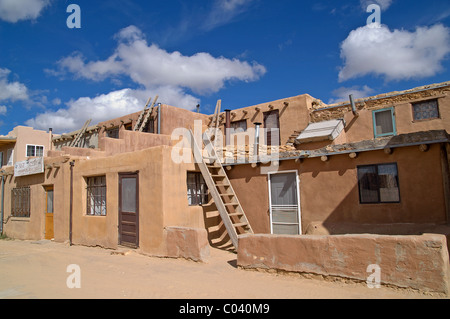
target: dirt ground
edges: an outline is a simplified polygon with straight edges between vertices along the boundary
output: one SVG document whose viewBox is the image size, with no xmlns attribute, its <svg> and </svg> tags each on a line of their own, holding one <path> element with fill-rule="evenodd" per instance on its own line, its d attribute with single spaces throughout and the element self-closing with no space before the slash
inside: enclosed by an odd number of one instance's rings
<svg viewBox="0 0 450 319">
<path fill-rule="evenodd" d="M 81 298 L 94 299 L 228 299 L 382 299 L 408 299 L 449 298 L 439 294 L 424 294 L 409 290 L 388 288 L 370 289 L 363 283 L 334 282 L 291 275 L 242 270 L 236 267 L 236 254 L 211 248 L 211 259 L 206 263 L 197 263 L 187 260 L 158 258 L 145 256 L 132 251 L 115 251 L 99 248 L 75 246 L 49 241 L 34 241 L 0 240 L 0 299 L 77 299 Z M 67 272 L 67 267 L 74 264 L 79 266 L 81 288 L 67 288 L 67 278 L 75 273 Z"/>
</svg>

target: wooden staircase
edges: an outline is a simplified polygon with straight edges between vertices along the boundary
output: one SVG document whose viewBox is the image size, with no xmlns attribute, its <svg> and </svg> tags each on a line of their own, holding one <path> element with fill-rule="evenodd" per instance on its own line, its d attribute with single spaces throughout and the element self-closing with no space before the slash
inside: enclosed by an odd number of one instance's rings
<svg viewBox="0 0 450 319">
<path fill-rule="evenodd" d="M 253 231 L 241 205 L 214 148 L 211 141 L 205 132 L 202 136 L 202 143 L 209 151 L 208 156 L 204 157 L 202 149 L 199 146 L 192 132 L 190 130 L 192 149 L 195 161 L 198 165 L 216 206 L 225 227 L 233 245 L 237 251 L 238 245 L 238 236 L 242 234 L 253 234 Z"/>
</svg>

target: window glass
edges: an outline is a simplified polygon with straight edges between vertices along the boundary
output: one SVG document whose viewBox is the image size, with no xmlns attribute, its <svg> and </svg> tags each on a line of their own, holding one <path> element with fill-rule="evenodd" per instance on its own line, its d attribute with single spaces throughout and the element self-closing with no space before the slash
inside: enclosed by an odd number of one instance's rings
<svg viewBox="0 0 450 319">
<path fill-rule="evenodd" d="M 381 136 L 390 134 L 394 134 L 394 128 L 392 112 L 391 110 L 387 110 L 383 111 L 379 111 L 374 113 L 375 131 L 375 135 L 377 136 Z"/>
<path fill-rule="evenodd" d="M 426 101 L 413 104 L 413 116 L 414 120 L 421 120 L 434 119 L 439 118 L 439 114 L 438 101 L 436 100 L 429 100 L 431 101 Z"/>
</svg>

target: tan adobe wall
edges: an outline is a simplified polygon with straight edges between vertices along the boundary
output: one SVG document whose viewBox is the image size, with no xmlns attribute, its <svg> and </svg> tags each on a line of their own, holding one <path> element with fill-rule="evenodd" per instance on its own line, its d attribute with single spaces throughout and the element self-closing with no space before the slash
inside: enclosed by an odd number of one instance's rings
<svg viewBox="0 0 450 319">
<path fill-rule="evenodd" d="M 368 271 L 369 265 L 378 265 L 380 272 L 381 284 L 441 293 L 449 293 L 450 283 L 450 268 L 446 237 L 442 235 L 427 234 L 420 236 L 391 236 L 369 235 L 318 236 L 242 235 L 239 240 L 238 259 L 238 266 L 245 269 L 274 269 L 282 271 L 346 278 L 364 282 L 373 274 L 373 270 Z M 375 282 L 368 280 L 371 284 Z"/>
<path fill-rule="evenodd" d="M 264 124 L 264 113 L 270 111 L 279 110 L 279 115 L 280 129 L 281 145 L 285 145 L 289 138 L 294 132 L 306 128 L 309 122 L 308 108 L 309 108 L 314 100 L 315 99 L 307 94 L 303 94 L 303 95 L 287 98 L 234 110 L 231 112 L 231 122 L 235 122 L 243 120 L 247 120 L 247 128 L 255 128 L 254 123 L 258 122 Z M 219 127 L 222 131 L 224 135 L 225 121 L 225 114 L 222 107 L 221 119 Z M 249 144 L 253 145 L 253 135 Z M 261 143 L 264 143 L 264 139 L 262 135 L 261 139 Z M 214 117 L 210 114 L 209 118 L 210 120 Z M 260 128 L 264 128 L 263 124 Z M 215 124 L 210 126 L 215 127 Z M 212 122 L 209 120 L 208 124 Z"/>
<path fill-rule="evenodd" d="M 445 87 L 430 89 L 423 91 L 402 94 L 383 98 L 383 95 L 375 99 L 361 99 L 356 101 L 356 105 L 359 116 L 355 117 L 352 112 L 350 104 L 334 107 L 312 109 L 310 115 L 310 122 L 317 122 L 343 118 L 346 122 L 345 137 L 347 143 L 373 139 L 374 138 L 373 117 L 373 111 L 387 108 L 394 107 L 395 111 L 395 121 L 397 134 L 402 134 L 422 131 L 437 130 L 445 130 L 450 131 L 450 85 Z M 414 121 L 412 104 L 431 99 L 438 99 L 440 118 L 436 119 L 418 121 Z M 342 140 L 338 143 L 333 144 L 341 144 Z"/>
<path fill-rule="evenodd" d="M 54 226 L 54 235 L 55 241 L 62 242 L 68 240 L 69 236 L 69 184 L 69 164 L 66 157 L 61 157 L 48 158 L 44 160 L 45 168 L 45 172 L 41 174 L 19 177 L 14 177 L 12 169 L 8 170 L 5 177 L 4 202 L 4 231 L 8 237 L 13 238 L 27 240 L 37 240 L 45 238 L 45 223 L 46 197 L 45 186 L 54 186 L 54 212 L 53 216 Z M 18 187 L 23 187 L 30 186 L 31 205 L 29 218 L 11 217 L 11 189 Z"/>
<path fill-rule="evenodd" d="M 311 223 L 322 223 L 332 235 L 334 226 L 343 223 L 353 223 L 353 229 L 346 229 L 350 232 L 358 232 L 359 225 L 394 224 L 401 223 L 436 224 L 447 223 L 441 163 L 441 148 L 439 144 L 431 145 L 428 152 L 421 152 L 417 146 L 408 147 L 395 149 L 393 153 L 389 155 L 381 151 L 362 152 L 354 159 L 350 159 L 348 155 L 341 155 L 331 156 L 327 162 L 323 162 L 320 158 L 304 159 L 301 163 L 293 160 L 281 161 L 278 171 L 298 170 L 300 186 L 300 199 L 303 235 Z M 254 168 L 250 165 L 239 165 L 234 167 L 227 173 L 253 229 L 257 233 L 270 233 L 269 212 L 268 178 L 266 174 L 262 175 L 259 167 Z M 384 163 L 397 163 L 398 168 L 401 202 L 390 204 L 360 204 L 357 173 L 357 166 L 362 165 L 382 164 Z"/>
</svg>

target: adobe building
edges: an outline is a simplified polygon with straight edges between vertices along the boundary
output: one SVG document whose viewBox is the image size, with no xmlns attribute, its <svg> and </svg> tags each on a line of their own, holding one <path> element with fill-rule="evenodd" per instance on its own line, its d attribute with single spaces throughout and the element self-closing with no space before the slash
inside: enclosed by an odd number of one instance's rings
<svg viewBox="0 0 450 319">
<path fill-rule="evenodd" d="M 35 240 L 46 238 L 78 245 L 97 246 L 113 249 L 123 246 L 137 248 L 143 253 L 156 256 L 181 257 L 205 261 L 210 246 L 227 248 L 250 247 L 268 247 L 266 241 L 295 238 L 309 242 L 312 236 L 318 240 L 343 234 L 403 235 L 442 234 L 445 240 L 437 241 L 446 247 L 449 234 L 450 206 L 449 140 L 450 114 L 449 82 L 331 105 L 327 105 L 307 94 L 234 110 L 227 110 L 210 116 L 165 105 L 155 105 L 143 111 L 94 125 L 88 123 L 79 131 L 52 137 L 53 145 L 45 147 L 42 161 L 30 161 L 22 167 L 4 166 L 2 172 L 4 202 L 2 213 L 3 231 L 8 237 Z M 6 151 L 18 142 L 13 135 L 0 140 Z M 35 148 L 35 154 L 21 159 L 25 161 L 40 157 L 40 150 Z M 181 160 L 174 160 L 174 154 L 188 154 Z M 177 132 L 194 132 L 180 138 Z M 256 260 L 262 250 L 250 253 Z M 209 128 L 210 137 L 203 134 Z"/>
</svg>

